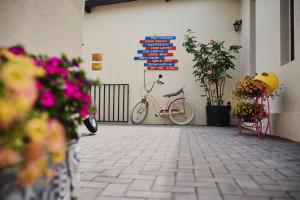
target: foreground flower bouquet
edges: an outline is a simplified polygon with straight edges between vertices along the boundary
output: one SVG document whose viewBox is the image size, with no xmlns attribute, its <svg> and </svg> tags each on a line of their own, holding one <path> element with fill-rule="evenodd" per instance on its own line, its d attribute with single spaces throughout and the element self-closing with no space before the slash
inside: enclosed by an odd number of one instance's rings
<svg viewBox="0 0 300 200">
<path fill-rule="evenodd" d="M 9 188 L 7 184 L 20 188 L 29 188 L 38 182 L 44 186 L 42 191 L 36 191 L 40 195 L 33 197 L 39 199 L 47 199 L 47 196 L 62 196 L 58 193 L 52 195 L 46 188 L 49 186 L 53 187 L 53 179 L 58 179 L 62 173 L 69 178 L 75 176 L 70 174 L 71 168 L 76 170 L 76 166 L 70 167 L 70 163 L 78 164 L 78 160 L 71 159 L 72 156 L 76 158 L 74 145 L 79 137 L 75 131 L 83 119 L 89 115 L 91 107 L 91 98 L 89 92 L 91 81 L 86 78 L 85 74 L 79 67 L 81 60 L 80 58 L 70 60 L 64 55 L 57 57 L 38 56 L 28 55 L 24 49 L 18 45 L 7 49 L 0 49 L 0 163 L 0 199 L 5 199 L 8 193 L 5 189 Z M 68 180 L 70 185 L 74 180 Z"/>
<path fill-rule="evenodd" d="M 37 85 L 37 79 L 44 77 L 46 74 L 43 68 L 35 64 L 33 59 L 23 54 L 16 53 L 13 49 L 0 49 L 0 127 L 1 131 L 0 138 L 0 167 L 1 175 L 12 172 L 15 176 L 15 183 L 22 186 L 28 186 L 35 182 L 40 177 L 44 177 L 48 181 L 54 172 L 48 166 L 48 162 L 55 163 L 62 163 L 64 160 L 66 147 L 65 136 L 65 131 L 61 122 L 56 119 L 51 117 L 47 112 L 38 110 L 34 108 L 39 92 Z"/>
</svg>

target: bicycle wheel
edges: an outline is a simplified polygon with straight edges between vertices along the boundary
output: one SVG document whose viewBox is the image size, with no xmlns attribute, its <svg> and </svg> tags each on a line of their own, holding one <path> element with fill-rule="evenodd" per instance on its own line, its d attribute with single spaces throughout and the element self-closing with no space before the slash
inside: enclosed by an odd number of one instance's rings
<svg viewBox="0 0 300 200">
<path fill-rule="evenodd" d="M 132 110 L 130 119 L 133 124 L 138 124 L 142 123 L 147 115 L 148 111 L 148 103 L 145 101 L 141 101 L 137 103 Z"/>
<path fill-rule="evenodd" d="M 177 99 L 179 100 L 175 100 L 170 106 L 170 112 L 174 112 L 174 114 L 170 114 L 169 117 L 172 122 L 179 125 L 184 125 L 189 123 L 193 120 L 195 113 L 194 106 L 189 102 L 185 99 Z M 176 113 L 177 112 L 179 113 Z"/>
</svg>

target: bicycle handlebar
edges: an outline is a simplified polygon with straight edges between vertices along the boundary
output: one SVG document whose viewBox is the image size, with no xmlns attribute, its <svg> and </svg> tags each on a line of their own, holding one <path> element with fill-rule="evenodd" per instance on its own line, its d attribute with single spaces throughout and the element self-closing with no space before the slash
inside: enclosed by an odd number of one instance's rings
<svg viewBox="0 0 300 200">
<path fill-rule="evenodd" d="M 146 79 L 145 81 L 146 75 L 146 70 L 144 70 L 144 89 L 149 93 L 153 90 L 155 83 L 160 84 L 165 84 L 161 81 L 160 80 L 163 76 L 160 74 L 158 79 L 155 81 L 153 83 L 150 89 L 151 90 L 147 90 L 146 83 Z"/>
</svg>

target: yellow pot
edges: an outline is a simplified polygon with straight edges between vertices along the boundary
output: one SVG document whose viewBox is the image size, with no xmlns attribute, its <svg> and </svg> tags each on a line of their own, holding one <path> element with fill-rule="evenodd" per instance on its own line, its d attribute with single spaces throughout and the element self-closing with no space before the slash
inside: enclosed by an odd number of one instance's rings
<svg viewBox="0 0 300 200">
<path fill-rule="evenodd" d="M 277 76 L 277 75 L 272 72 L 264 72 L 254 77 L 254 80 L 257 81 L 261 82 L 266 89 L 267 94 L 268 93 L 271 93 L 279 87 L 279 80 Z M 259 85 L 261 85 L 260 83 Z M 261 87 L 260 89 L 262 89 Z"/>
</svg>

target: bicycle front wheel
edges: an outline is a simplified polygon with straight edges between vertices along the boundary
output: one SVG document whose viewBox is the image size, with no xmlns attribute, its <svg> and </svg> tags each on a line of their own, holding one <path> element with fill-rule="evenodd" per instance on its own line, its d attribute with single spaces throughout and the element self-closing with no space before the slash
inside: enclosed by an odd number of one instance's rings
<svg viewBox="0 0 300 200">
<path fill-rule="evenodd" d="M 142 123 L 147 115 L 148 111 L 148 103 L 145 101 L 141 101 L 137 103 L 132 110 L 131 114 L 131 118 L 130 118 L 132 123 L 134 124 L 138 124 Z"/>
<path fill-rule="evenodd" d="M 195 113 L 194 106 L 189 102 L 185 99 L 177 99 L 179 100 L 175 100 L 170 106 L 170 112 L 173 113 L 169 115 L 170 120 L 174 123 L 180 125 L 184 125 L 189 123 L 193 120 Z"/>
</svg>

